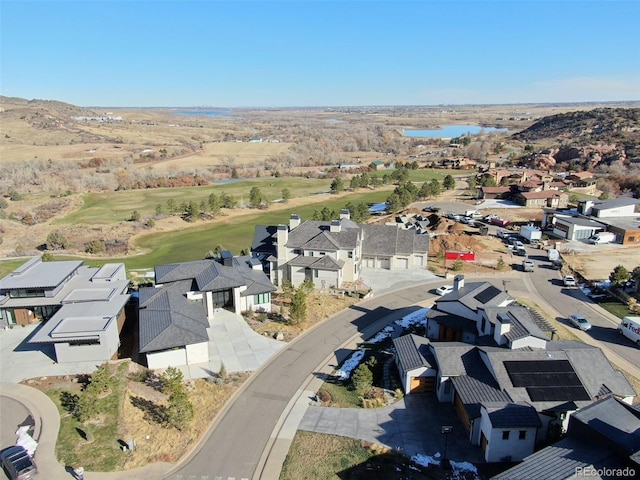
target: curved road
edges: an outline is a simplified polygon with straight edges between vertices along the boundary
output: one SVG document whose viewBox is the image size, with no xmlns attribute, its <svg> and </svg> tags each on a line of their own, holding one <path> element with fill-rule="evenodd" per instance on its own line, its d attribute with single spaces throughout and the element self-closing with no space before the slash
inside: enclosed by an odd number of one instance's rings
<svg viewBox="0 0 640 480">
<path fill-rule="evenodd" d="M 343 345 L 359 333 L 365 338 L 372 336 L 393 320 L 416 308 L 417 304 L 433 298 L 430 289 L 442 283 L 441 279 L 375 297 L 341 312 L 293 341 L 252 376 L 220 415 L 199 448 L 166 478 L 175 480 L 203 478 L 225 480 L 232 478 L 236 480 L 261 478 L 263 454 L 271 448 L 271 437 L 282 415 L 297 392 L 308 384 L 311 375 L 322 376 L 316 369 L 335 353 L 337 363 L 341 362 L 351 353 L 350 349 L 340 350 Z M 562 286 L 559 272 L 550 268 L 541 250 L 529 249 L 530 258 L 536 260 L 536 270 L 532 273 L 510 272 L 492 281 L 501 288 L 502 278 L 508 279 L 507 287 L 516 298 L 519 293 L 527 295 L 542 308 L 567 325 L 566 316 L 575 312 L 584 314 L 594 326 L 590 332 L 575 331 L 576 336 L 617 356 L 619 362 L 611 361 L 622 368 L 629 367 L 637 374 L 640 363 L 640 351 L 630 342 L 618 335 L 615 330 L 616 323 L 609 314 L 596 307 L 577 289 L 568 289 Z M 519 263 L 522 257 L 513 257 L 513 261 Z"/>
<path fill-rule="evenodd" d="M 325 362 L 328 354 L 336 353 L 338 362 L 344 360 L 352 351 L 339 351 L 341 346 L 360 331 L 365 338 L 378 332 L 384 325 L 416 308 L 410 306 L 432 297 L 424 283 L 409 288 L 372 298 L 343 311 L 291 342 L 287 348 L 281 351 L 269 362 L 257 371 L 221 415 L 200 449 L 184 462 L 182 467 L 166 478 L 175 479 L 201 478 L 226 480 L 232 478 L 239 480 L 259 477 L 261 472 L 255 470 L 259 467 L 262 454 L 270 445 L 270 438 L 282 413 L 300 388 L 305 385 L 317 367 Z"/>
</svg>

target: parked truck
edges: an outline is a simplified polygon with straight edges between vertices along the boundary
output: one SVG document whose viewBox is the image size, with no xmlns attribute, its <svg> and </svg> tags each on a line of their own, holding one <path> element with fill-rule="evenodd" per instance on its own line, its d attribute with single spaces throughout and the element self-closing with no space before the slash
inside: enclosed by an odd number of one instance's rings
<svg viewBox="0 0 640 480">
<path fill-rule="evenodd" d="M 589 238 L 589 243 L 594 244 L 613 243 L 616 239 L 615 233 L 611 232 L 600 232 L 595 234 Z"/>
<path fill-rule="evenodd" d="M 629 316 L 623 318 L 620 324 L 617 328 L 618 332 L 631 340 L 636 343 L 636 345 L 640 347 L 640 316 Z"/>
<path fill-rule="evenodd" d="M 557 261 L 560 259 L 559 251 L 556 249 L 549 249 L 547 250 L 548 260 L 552 262 Z"/>
<path fill-rule="evenodd" d="M 519 233 L 522 238 L 529 243 L 536 243 L 541 241 L 542 237 L 542 231 L 538 228 L 534 226 L 526 225 L 522 226 Z"/>
</svg>

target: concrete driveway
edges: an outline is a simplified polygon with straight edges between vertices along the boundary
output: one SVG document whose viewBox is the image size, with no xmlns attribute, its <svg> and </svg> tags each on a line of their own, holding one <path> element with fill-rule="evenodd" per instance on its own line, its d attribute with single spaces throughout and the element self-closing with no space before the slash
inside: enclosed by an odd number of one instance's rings
<svg viewBox="0 0 640 480">
<path fill-rule="evenodd" d="M 453 429 L 447 440 L 446 458 L 456 461 L 467 461 L 473 463 L 480 463 L 484 461 L 480 447 L 469 445 L 467 434 L 458 417 L 452 404 L 440 404 L 434 395 L 426 394 L 419 395 L 408 395 L 393 405 L 374 409 L 359 409 L 320 407 L 308 407 L 300 423 L 298 429 L 355 438 L 386 446 L 410 456 L 417 454 L 435 455 L 437 453 L 444 454 L 444 437 L 441 432 L 442 425 L 452 425 Z"/>
</svg>

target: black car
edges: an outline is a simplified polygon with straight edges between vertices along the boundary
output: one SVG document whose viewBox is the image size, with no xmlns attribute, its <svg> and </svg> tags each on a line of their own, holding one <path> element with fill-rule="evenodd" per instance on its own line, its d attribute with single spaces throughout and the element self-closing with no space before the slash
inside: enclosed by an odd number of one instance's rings
<svg viewBox="0 0 640 480">
<path fill-rule="evenodd" d="M 23 446 L 16 445 L 3 450 L 0 454 L 0 458 L 5 471 L 11 480 L 27 480 L 38 474 L 37 466 L 29 454 Z"/>
<path fill-rule="evenodd" d="M 440 208 L 432 206 L 427 206 L 423 208 L 422 211 L 427 212 L 436 213 L 440 211 Z"/>
</svg>

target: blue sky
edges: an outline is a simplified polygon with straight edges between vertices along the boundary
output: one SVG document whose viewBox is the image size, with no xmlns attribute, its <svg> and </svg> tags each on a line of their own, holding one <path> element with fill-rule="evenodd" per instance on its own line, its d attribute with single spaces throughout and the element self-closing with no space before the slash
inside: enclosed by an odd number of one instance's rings
<svg viewBox="0 0 640 480">
<path fill-rule="evenodd" d="M 85 1 L 0 1 L 0 91 L 2 95 L 63 101 L 82 106 L 184 106 L 263 107 L 525 103 L 640 100 L 640 1 L 580 1 L 560 0 L 520 1 L 281 1 Z"/>
</svg>

